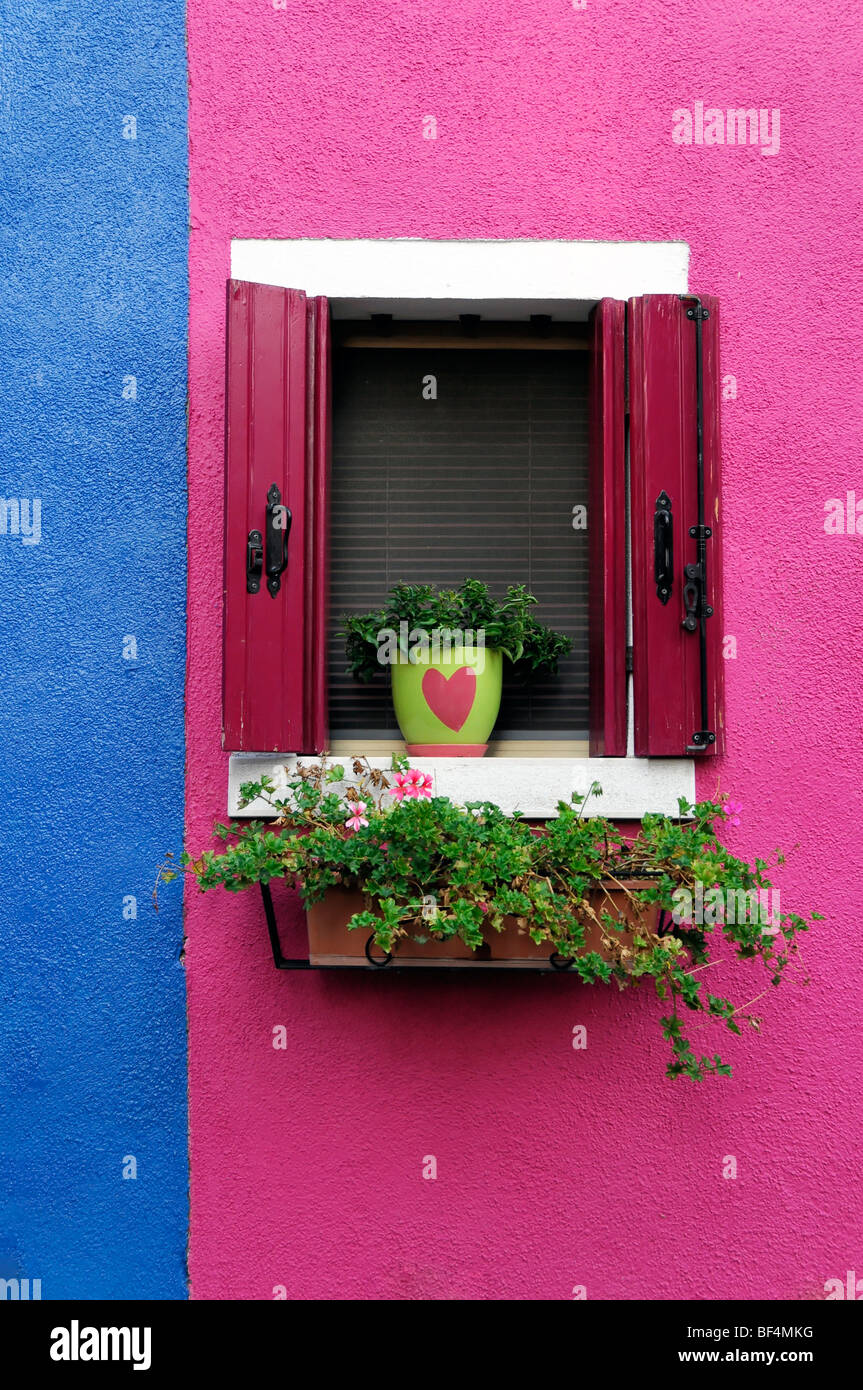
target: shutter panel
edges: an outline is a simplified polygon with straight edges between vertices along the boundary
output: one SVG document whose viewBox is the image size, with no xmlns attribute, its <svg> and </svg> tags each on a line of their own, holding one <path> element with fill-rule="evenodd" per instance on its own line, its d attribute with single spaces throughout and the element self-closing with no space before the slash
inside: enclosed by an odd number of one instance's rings
<svg viewBox="0 0 863 1390">
<path fill-rule="evenodd" d="M 718 300 L 658 294 L 631 300 L 629 307 L 630 454 L 635 756 L 681 756 L 724 751 L 721 560 Z M 701 578 L 684 567 L 699 565 L 699 496 L 697 380 L 697 319 L 699 303 L 708 316 L 701 321 L 703 402 L 703 525 L 709 531 L 701 548 L 707 570 L 704 604 L 700 602 Z M 670 583 L 666 601 L 659 594 L 667 554 Z"/>
<path fill-rule="evenodd" d="M 589 402 L 590 484 L 588 519 L 590 558 L 589 624 L 590 698 L 590 756 L 625 756 L 627 740 L 627 685 L 626 662 L 627 628 L 626 555 L 625 404 L 625 303 L 605 298 L 592 311 Z"/>
<path fill-rule="evenodd" d="M 329 330 L 326 300 L 309 300 L 299 291 L 229 280 L 227 319 L 226 467 L 223 747 L 233 752 L 320 752 L 326 732 L 324 649 L 322 613 L 326 585 L 325 564 L 328 416 Z M 268 526 L 268 505 L 289 509 L 291 520 L 287 531 Z M 263 564 L 255 592 L 248 592 L 249 547 Z M 287 535 L 285 571 L 268 579 L 268 559 L 277 567 Z"/>
</svg>

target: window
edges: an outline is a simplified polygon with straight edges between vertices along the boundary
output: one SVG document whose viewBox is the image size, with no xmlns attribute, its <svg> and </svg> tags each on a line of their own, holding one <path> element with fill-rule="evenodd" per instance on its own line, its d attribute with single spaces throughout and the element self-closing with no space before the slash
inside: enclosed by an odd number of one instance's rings
<svg viewBox="0 0 863 1390">
<path fill-rule="evenodd" d="M 346 671 L 341 627 L 344 614 L 376 608 L 396 581 L 456 586 L 468 575 L 486 582 L 499 595 L 510 583 L 524 583 L 539 600 L 538 617 L 571 638 L 573 651 L 561 664 L 558 675 L 526 684 L 507 683 L 490 754 L 578 753 L 588 738 L 588 549 L 587 324 L 539 325 L 493 321 L 374 324 L 367 321 L 334 323 L 333 436 L 330 500 L 329 708 L 330 747 L 336 752 L 402 748 L 386 679 L 363 686 Z"/>
<path fill-rule="evenodd" d="M 462 398 L 461 420 L 449 420 L 452 441 L 468 420 L 466 400 L 495 399 L 523 421 L 534 410 L 551 418 L 547 389 L 561 403 L 563 435 L 572 447 L 563 487 L 550 468 L 548 480 L 525 495 L 528 519 L 520 524 L 516 541 L 528 549 L 544 508 L 579 502 L 577 490 L 588 486 L 588 549 L 567 553 L 571 570 L 558 574 L 560 591 L 567 590 L 568 616 L 577 645 L 573 667 L 545 709 L 514 698 L 505 716 L 512 734 L 524 738 L 582 728 L 588 713 L 593 756 L 624 757 L 629 723 L 636 757 L 679 758 L 722 750 L 721 519 L 719 514 L 718 314 L 715 300 L 663 293 L 595 303 L 589 314 L 587 347 L 587 422 L 590 447 L 585 479 L 585 375 L 571 371 L 572 392 L 564 391 L 554 357 L 579 356 L 551 350 L 545 379 L 529 348 L 515 349 L 525 358 L 517 386 L 501 349 L 477 349 L 459 388 L 446 354 L 455 350 L 439 344 L 439 377 L 450 382 L 453 406 Z M 372 445 L 372 406 L 356 387 L 362 371 L 374 399 L 386 404 L 387 430 L 402 429 L 409 440 L 406 475 L 422 446 L 412 422 L 423 419 L 398 374 L 415 371 L 406 348 L 382 354 L 379 366 L 357 356 L 346 379 L 336 367 L 336 430 L 353 431 L 353 442 L 338 435 L 336 473 L 331 477 L 333 329 L 326 300 L 297 291 L 233 280 L 228 287 L 226 585 L 224 747 L 245 752 L 312 752 L 331 746 L 328 694 L 333 696 L 333 729 L 373 729 L 387 717 L 371 699 L 363 711 L 343 699 L 334 655 L 332 681 L 327 676 L 328 643 L 331 647 L 330 562 L 333 553 L 333 601 L 347 593 L 349 577 L 339 571 L 346 557 L 359 556 L 362 528 L 348 523 L 345 533 L 329 531 L 353 504 L 366 506 L 355 458 L 352 477 L 346 460 L 364 437 Z M 403 575 L 388 574 L 394 520 L 404 516 L 408 548 L 420 532 L 409 516 L 420 493 L 409 489 L 366 507 L 371 530 L 368 564 L 380 583 Z M 433 563 L 458 568 L 458 577 L 497 562 L 486 524 L 475 528 L 476 550 L 450 537 Z M 503 455 L 497 474 L 501 499 L 514 487 L 519 465 Z M 273 507 L 287 507 L 292 515 L 287 542 L 271 524 Z M 458 482 L 465 506 L 476 505 L 472 475 Z M 548 576 L 549 605 L 566 602 Z M 584 684 L 585 627 L 589 649 L 589 682 Z M 435 442 L 442 468 L 445 438 Z M 561 621 L 544 601 L 547 620 Z M 380 488 L 378 477 L 368 477 L 368 489 Z"/>
</svg>

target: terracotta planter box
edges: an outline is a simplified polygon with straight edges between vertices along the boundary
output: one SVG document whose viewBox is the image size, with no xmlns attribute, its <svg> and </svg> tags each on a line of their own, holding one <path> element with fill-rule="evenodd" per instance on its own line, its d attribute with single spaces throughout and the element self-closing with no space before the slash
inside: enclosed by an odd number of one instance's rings
<svg viewBox="0 0 863 1390">
<path fill-rule="evenodd" d="M 547 942 L 538 947 L 525 931 L 520 931 L 514 918 L 505 918 L 504 929 L 482 948 L 474 952 L 457 937 L 441 942 L 431 940 L 424 944 L 403 939 L 390 963 L 400 967 L 505 968 L 549 968 L 551 951 Z M 328 891 L 324 899 L 307 910 L 310 964 L 314 966 L 354 966 L 373 968 L 366 954 L 367 931 L 346 929 L 351 916 L 367 907 L 365 896 L 358 891 L 335 888 Z M 620 934 L 622 942 L 631 943 L 637 922 L 633 904 L 624 889 L 608 884 L 590 896 L 594 912 L 608 912 L 631 926 Z M 586 928 L 585 947 L 609 959 L 609 953 L 602 943 L 598 926 L 590 922 Z M 641 930 L 656 931 L 659 909 L 651 905 L 641 917 Z M 379 948 L 370 945 L 371 956 L 383 966 L 384 958 Z M 624 880 L 624 888 L 643 887 L 643 881 Z"/>
</svg>

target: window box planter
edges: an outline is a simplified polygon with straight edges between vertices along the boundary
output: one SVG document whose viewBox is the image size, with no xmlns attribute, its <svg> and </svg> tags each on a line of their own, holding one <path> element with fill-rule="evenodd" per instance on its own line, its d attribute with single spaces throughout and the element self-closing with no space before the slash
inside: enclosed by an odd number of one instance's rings
<svg viewBox="0 0 863 1390">
<path fill-rule="evenodd" d="M 572 959 L 559 956 L 546 942 L 535 944 L 526 928 L 520 928 L 514 916 L 505 917 L 503 931 L 490 934 L 492 940 L 474 951 L 458 936 L 424 942 L 402 938 L 395 953 L 386 955 L 374 946 L 373 939 L 361 929 L 349 930 L 347 925 L 353 914 L 375 907 L 373 900 L 358 890 L 330 888 L 321 901 L 307 908 L 310 965 L 316 967 L 384 967 L 391 964 L 411 968 L 438 967 L 465 968 L 475 967 L 566 971 L 572 964 Z M 609 914 L 620 925 L 603 928 L 588 915 L 585 922 L 585 950 L 597 952 L 606 961 L 617 955 L 608 939 L 613 931 L 624 948 L 631 946 L 636 929 L 656 933 L 659 925 L 659 906 L 636 903 L 630 895 L 632 890 L 650 886 L 650 880 L 624 880 L 619 883 L 605 882 L 589 898 L 590 908 L 599 917 Z M 418 925 L 418 935 L 431 930 L 431 924 Z"/>
<path fill-rule="evenodd" d="M 666 1075 L 699 1081 L 709 1075 L 731 1075 L 719 1053 L 696 1054 L 684 1032 L 684 1018 L 713 1019 L 737 1035 L 744 1023 L 760 1029 L 760 1018 L 713 990 L 711 934 L 743 961 L 760 958 L 774 987 L 797 956 L 797 935 L 810 929 L 806 918 L 770 902 L 769 861 L 738 859 L 718 835 L 723 821 L 739 825 L 738 802 L 679 803 L 679 820 L 650 812 L 628 839 L 606 817 L 585 815 L 579 794 L 557 804 L 558 816 L 539 828 L 489 802 L 460 804 L 432 795 L 431 777 L 397 759 L 390 777 L 359 756 L 352 763 L 353 782 L 340 764 L 297 765 L 281 789 L 269 778 L 243 785 L 244 801 L 266 800 L 275 812 L 275 822 L 214 827 L 224 847 L 181 859 L 204 890 L 222 886 L 235 893 L 257 886 L 262 894 L 274 963 L 279 970 L 323 968 L 435 968 L 567 971 L 585 983 L 636 987 L 651 980 L 662 1009 L 660 1027 L 672 1050 Z M 292 960 L 282 954 L 270 885 L 276 878 L 300 888 L 307 906 L 309 954 Z M 158 875 L 168 881 L 176 874 L 171 862 Z M 451 936 L 434 939 L 435 923 Z M 543 934 L 542 945 L 531 940 L 530 929 Z"/>
</svg>

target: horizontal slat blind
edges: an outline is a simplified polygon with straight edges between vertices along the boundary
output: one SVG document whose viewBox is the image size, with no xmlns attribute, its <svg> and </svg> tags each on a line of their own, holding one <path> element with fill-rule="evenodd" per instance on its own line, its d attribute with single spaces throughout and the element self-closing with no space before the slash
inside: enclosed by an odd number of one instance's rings
<svg viewBox="0 0 863 1390">
<path fill-rule="evenodd" d="M 495 738 L 584 738 L 588 727 L 587 619 L 588 531 L 572 529 L 572 507 L 587 504 L 587 359 L 580 352 L 425 349 L 415 350 L 346 349 L 336 353 L 334 383 L 329 656 L 331 737 L 398 738 L 386 676 L 366 687 L 347 675 L 341 629 L 344 615 L 380 606 L 389 587 L 400 580 L 456 587 L 467 575 L 486 581 L 499 597 L 509 583 L 525 583 L 538 599 L 537 617 L 573 637 L 573 649 L 557 675 L 519 687 L 507 678 Z M 436 378 L 437 399 L 423 399 L 423 381 Z"/>
</svg>

